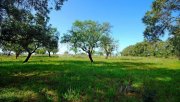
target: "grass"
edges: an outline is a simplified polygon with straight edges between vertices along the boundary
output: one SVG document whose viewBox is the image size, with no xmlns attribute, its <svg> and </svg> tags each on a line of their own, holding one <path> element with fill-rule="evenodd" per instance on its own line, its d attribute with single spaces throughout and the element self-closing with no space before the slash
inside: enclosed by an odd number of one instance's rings
<svg viewBox="0 0 180 102">
<path fill-rule="evenodd" d="M 0 56 L 0 101 L 15 102 L 47 102 L 45 101 L 52 102 L 144 102 L 148 102 L 148 100 L 151 102 L 178 102 L 180 99 L 180 62 L 176 59 L 147 58 L 135 57 L 125 57 L 111 58 L 107 60 L 102 57 L 94 57 L 95 62 L 92 65 L 87 57 L 81 57 L 55 56 L 50 58 L 45 56 L 32 56 L 28 63 L 22 64 L 25 57 L 21 56 L 16 60 L 14 56 L 9 57 L 5 56 Z M 120 91 L 124 87 L 128 86 L 131 80 L 132 84 L 133 92 L 127 91 Z"/>
</svg>

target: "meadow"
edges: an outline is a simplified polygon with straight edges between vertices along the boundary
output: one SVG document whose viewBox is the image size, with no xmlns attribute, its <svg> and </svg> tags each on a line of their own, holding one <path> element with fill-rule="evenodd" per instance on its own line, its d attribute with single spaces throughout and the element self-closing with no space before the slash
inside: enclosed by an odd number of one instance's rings
<svg viewBox="0 0 180 102">
<path fill-rule="evenodd" d="M 104 59 L 104 57 L 94 57 L 94 62 L 92 65 L 87 57 L 88 56 L 55 56 L 51 57 L 43 56 L 32 56 L 28 63 L 22 63 L 25 57 L 21 56 L 16 60 L 14 55 L 9 57 L 5 56 L 0 56 L 0 101 L 5 102 L 178 102 L 180 99 L 180 61 L 173 58 L 169 59 L 159 58 L 155 58 L 147 57 L 149 58 L 139 57 L 118 57 L 114 58 Z"/>
</svg>

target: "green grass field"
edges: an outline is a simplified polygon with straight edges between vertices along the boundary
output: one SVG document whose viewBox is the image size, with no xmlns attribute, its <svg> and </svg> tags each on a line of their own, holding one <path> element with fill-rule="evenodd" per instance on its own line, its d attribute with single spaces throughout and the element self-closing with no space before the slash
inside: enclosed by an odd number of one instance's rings
<svg viewBox="0 0 180 102">
<path fill-rule="evenodd" d="M 21 56 L 16 60 L 14 56 L 6 57 L 8 56 L 0 56 L 0 101 L 5 102 L 17 102 L 21 101 L 30 102 L 92 102 L 141 102 L 149 100 L 149 102 L 179 102 L 180 98 L 180 62 L 176 59 L 145 58 L 137 57 L 125 57 L 111 58 L 107 60 L 102 57 L 94 57 L 95 62 L 91 64 L 86 56 L 84 57 L 72 57 L 66 56 L 54 57 L 56 56 L 50 58 L 45 56 L 32 56 L 29 61 L 30 62 L 24 64 L 22 63 L 25 58 Z M 128 86 L 132 81 L 131 91 L 127 90 Z"/>
</svg>

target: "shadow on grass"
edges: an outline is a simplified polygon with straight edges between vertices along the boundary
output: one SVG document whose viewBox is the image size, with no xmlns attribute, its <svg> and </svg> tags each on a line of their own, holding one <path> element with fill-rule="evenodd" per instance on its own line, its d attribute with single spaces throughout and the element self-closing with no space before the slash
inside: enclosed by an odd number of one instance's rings
<svg viewBox="0 0 180 102">
<path fill-rule="evenodd" d="M 178 101 L 179 93 L 179 86 L 180 70 L 170 70 L 167 68 L 155 68 L 156 64 L 152 63 L 130 62 L 132 61 L 124 62 L 112 62 L 98 61 L 92 64 L 87 61 L 62 60 L 60 61 L 52 61 L 48 64 L 49 61 L 39 61 L 41 62 L 33 61 L 29 62 L 31 63 L 22 64 L 22 62 L 7 61 L 1 62 L 0 69 L 0 101 L 6 101 L 10 100 L 15 101 L 60 101 L 104 101 L 112 101 L 110 102 L 119 101 L 133 101 L 135 102 L 142 101 L 145 96 L 149 97 L 148 95 L 153 91 L 155 95 L 153 98 L 158 102 L 167 102 Z M 139 91 L 139 95 L 120 95 L 118 92 L 119 85 L 122 80 L 127 83 L 129 80 L 133 80 L 133 86 Z"/>
</svg>

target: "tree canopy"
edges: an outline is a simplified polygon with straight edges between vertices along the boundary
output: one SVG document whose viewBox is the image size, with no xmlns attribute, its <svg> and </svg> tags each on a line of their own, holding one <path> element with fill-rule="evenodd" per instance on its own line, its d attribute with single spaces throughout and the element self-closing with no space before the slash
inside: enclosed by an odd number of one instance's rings
<svg viewBox="0 0 180 102">
<path fill-rule="evenodd" d="M 171 45 L 170 41 L 164 41 L 150 42 L 145 41 L 137 43 L 135 45 L 131 45 L 127 47 L 121 52 L 122 56 L 138 56 L 145 57 L 149 56 L 160 57 L 166 57 L 164 58 L 170 57 L 175 55 L 174 52 L 174 48 L 172 44 Z"/>
<path fill-rule="evenodd" d="M 157 41 L 161 36 L 165 35 L 166 32 L 168 32 L 170 36 L 169 36 L 171 40 L 172 40 L 174 45 L 176 49 L 175 49 L 180 59 L 180 48 L 179 50 L 180 43 L 177 42 L 180 42 L 180 8 L 180 4 L 179 0 L 155 0 L 152 5 L 152 7 L 151 11 L 147 11 L 143 19 L 144 24 L 146 24 L 146 28 L 144 32 L 144 34 L 145 38 L 149 41 Z"/>
<path fill-rule="evenodd" d="M 107 34 L 109 31 L 109 26 L 107 26 L 107 23 L 100 24 L 100 23 L 94 21 L 88 20 L 84 21 L 76 21 L 74 22 L 71 30 L 69 30 L 69 32 L 63 36 L 61 42 L 64 43 L 71 43 L 71 45 L 75 48 L 79 48 L 81 49 L 88 54 L 90 61 L 93 62 L 92 55 L 94 48 L 97 48 L 98 47 L 100 43 L 100 39 L 102 36 L 103 35 Z"/>
<path fill-rule="evenodd" d="M 31 12 L 22 10 L 18 10 L 21 15 L 18 16 L 22 19 L 18 19 L 18 20 L 13 16 L 6 18 L 1 24 L 1 32 L 0 36 L 1 40 L 1 46 L 5 46 L 8 43 L 12 45 L 19 45 L 16 47 L 22 48 L 29 54 L 24 62 L 27 62 L 33 52 L 34 53 L 39 47 L 43 46 L 46 46 L 47 44 L 45 43 L 49 42 L 53 42 L 52 39 L 55 39 L 55 36 L 48 33 L 50 32 L 49 30 L 50 26 L 47 26 L 47 22 L 44 18 L 44 17 L 38 14 L 34 15 L 31 14 Z"/>
<path fill-rule="evenodd" d="M 114 40 L 110 35 L 111 34 L 105 34 L 107 35 L 103 35 L 100 40 L 100 46 L 101 48 L 104 52 L 106 56 L 106 59 L 111 55 L 113 51 L 117 49 L 118 46 L 117 41 Z"/>
<path fill-rule="evenodd" d="M 48 37 L 49 36 L 46 42 L 45 43 L 45 47 L 49 55 L 49 58 L 51 56 L 50 53 L 53 52 L 53 53 L 58 52 L 58 48 L 59 38 L 59 33 L 56 28 L 53 28 L 49 27 L 47 33 Z"/>
<path fill-rule="evenodd" d="M 0 22 L 2 22 L 4 18 L 6 18 L 8 16 L 14 15 L 13 16 L 17 18 L 15 19 L 20 19 L 19 12 L 19 10 L 31 11 L 35 13 L 35 14 L 38 13 L 43 16 L 49 17 L 48 16 L 48 15 L 52 9 L 59 10 L 63 4 L 65 2 L 63 1 L 68 1 L 66 0 L 1 0 L 0 3 Z"/>
<path fill-rule="evenodd" d="M 27 62 L 33 52 L 34 53 L 38 48 L 42 47 L 46 47 L 47 49 L 53 51 L 51 50 L 57 49 L 58 45 L 58 41 L 59 39 L 57 33 L 57 32 L 53 31 L 50 25 L 48 25 L 49 18 L 48 16 L 49 12 L 53 9 L 59 10 L 63 4 L 64 1 L 67 1 L 65 0 L 53 0 L 55 1 L 49 0 L 1 0 L 0 3 L 0 47 L 7 48 L 7 45 L 18 45 L 15 47 L 19 47 L 15 49 L 22 49 L 19 51 L 23 50 L 29 54 L 24 62 Z"/>
</svg>

